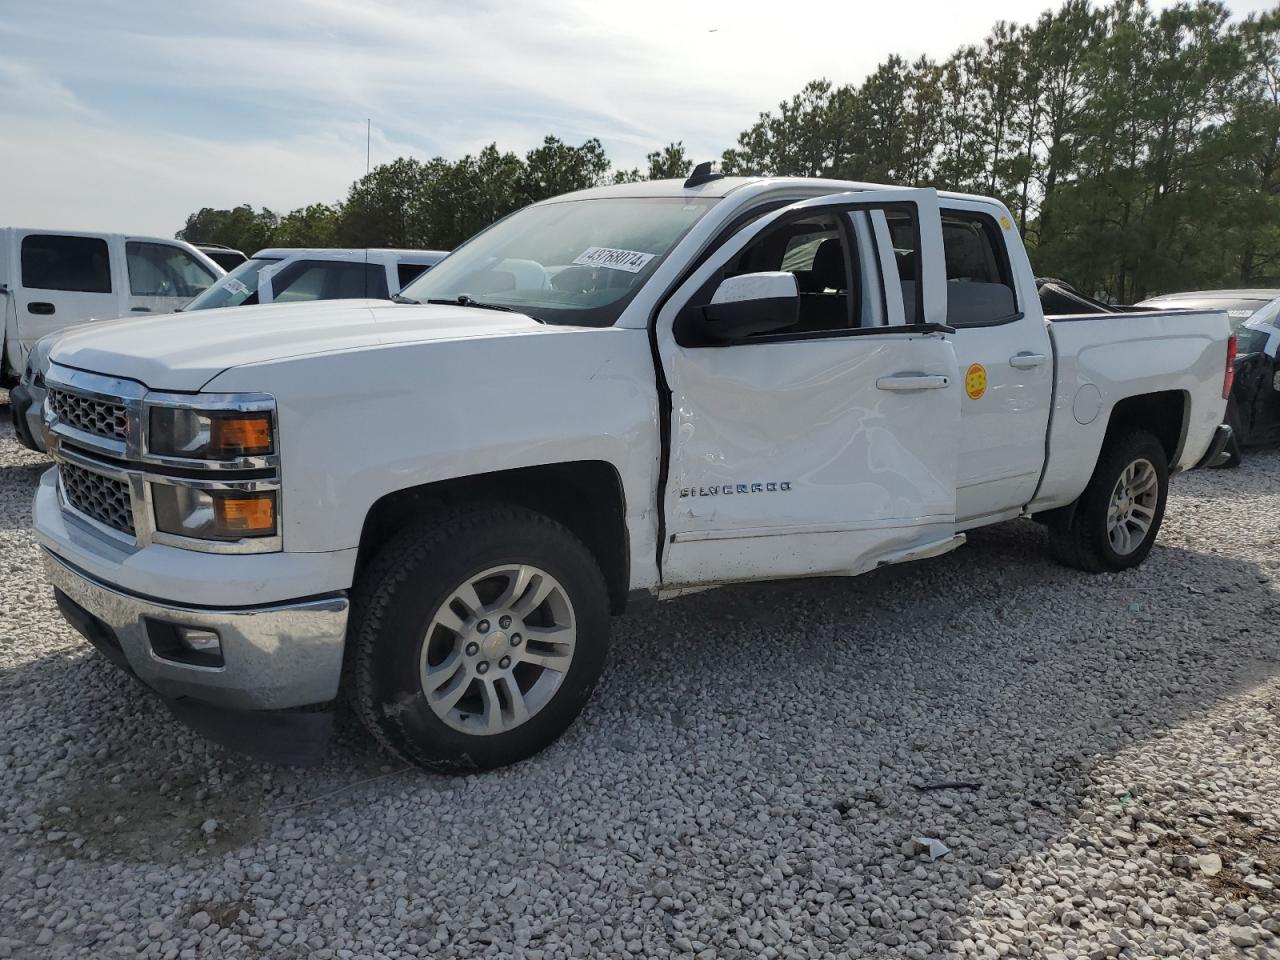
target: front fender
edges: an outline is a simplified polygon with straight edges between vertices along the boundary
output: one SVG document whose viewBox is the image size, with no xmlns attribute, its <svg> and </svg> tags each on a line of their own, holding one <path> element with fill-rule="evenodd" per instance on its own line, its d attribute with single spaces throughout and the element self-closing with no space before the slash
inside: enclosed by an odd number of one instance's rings
<svg viewBox="0 0 1280 960">
<path fill-rule="evenodd" d="M 517 468 L 583 460 L 606 461 L 622 478 L 633 562 L 654 564 L 656 528 L 653 508 L 658 459 L 657 399 L 652 361 L 645 330 L 559 327 L 523 334 L 397 345 L 266 362 L 234 368 L 213 379 L 205 388 L 209 392 L 261 391 L 275 396 L 279 408 L 282 469 L 281 520 L 285 551 L 329 551 L 358 546 L 366 514 L 380 498 L 410 487 Z"/>
</svg>

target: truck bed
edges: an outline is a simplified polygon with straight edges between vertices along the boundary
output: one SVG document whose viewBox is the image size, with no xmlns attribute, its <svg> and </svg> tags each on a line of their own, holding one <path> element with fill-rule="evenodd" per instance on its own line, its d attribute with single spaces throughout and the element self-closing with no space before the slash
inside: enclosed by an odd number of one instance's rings
<svg viewBox="0 0 1280 960">
<path fill-rule="evenodd" d="M 1148 394 L 1173 395 L 1184 411 L 1178 441 L 1169 459 L 1171 473 L 1195 466 L 1208 449 L 1220 420 L 1222 386 L 1230 327 L 1225 311 L 1145 310 L 1119 313 L 1082 313 L 1047 317 L 1055 364 L 1053 406 L 1050 423 L 1045 471 L 1031 509 L 1044 510 L 1071 503 L 1087 486 L 1115 406 L 1127 398 Z"/>
</svg>

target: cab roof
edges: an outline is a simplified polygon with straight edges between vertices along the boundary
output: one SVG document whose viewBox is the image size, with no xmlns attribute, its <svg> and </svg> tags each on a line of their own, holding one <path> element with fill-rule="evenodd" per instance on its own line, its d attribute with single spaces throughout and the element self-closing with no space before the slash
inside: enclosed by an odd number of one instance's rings
<svg viewBox="0 0 1280 960">
<path fill-rule="evenodd" d="M 756 185 L 765 189 L 793 189 L 813 191 L 817 188 L 826 188 L 831 193 L 868 190 L 885 190 L 908 189 L 904 186 L 819 178 L 787 177 L 734 177 L 726 176 L 687 188 L 683 179 L 656 180 L 603 186 L 567 193 L 540 202 L 553 203 L 567 201 L 612 198 L 703 198 L 720 199 L 746 187 Z M 938 190 L 939 197 L 954 199 L 995 201 L 983 196 Z"/>
</svg>

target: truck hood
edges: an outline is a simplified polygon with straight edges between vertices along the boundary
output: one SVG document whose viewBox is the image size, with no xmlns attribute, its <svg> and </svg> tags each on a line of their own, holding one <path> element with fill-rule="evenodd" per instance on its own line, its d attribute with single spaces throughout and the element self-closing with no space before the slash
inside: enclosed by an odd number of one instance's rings
<svg viewBox="0 0 1280 960">
<path fill-rule="evenodd" d="M 383 300 L 345 300 L 239 307 L 139 318 L 69 330 L 56 341 L 49 358 L 58 364 L 137 381 L 153 389 L 195 392 L 227 368 L 290 357 L 407 343 L 529 333 L 534 334 L 549 329 L 526 315 L 458 306 L 393 304 Z"/>
</svg>

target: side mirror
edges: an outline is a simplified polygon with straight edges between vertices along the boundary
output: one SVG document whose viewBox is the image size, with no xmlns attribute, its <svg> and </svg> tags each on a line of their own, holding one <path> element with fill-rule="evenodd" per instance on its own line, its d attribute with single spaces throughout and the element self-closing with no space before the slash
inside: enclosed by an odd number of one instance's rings
<svg viewBox="0 0 1280 960">
<path fill-rule="evenodd" d="M 700 331 L 709 339 L 722 342 L 737 340 L 755 334 L 781 330 L 796 325 L 799 319 L 800 301 L 798 285 L 794 274 L 787 272 L 760 272 L 725 278 L 717 288 L 710 304 L 704 307 Z"/>
</svg>

